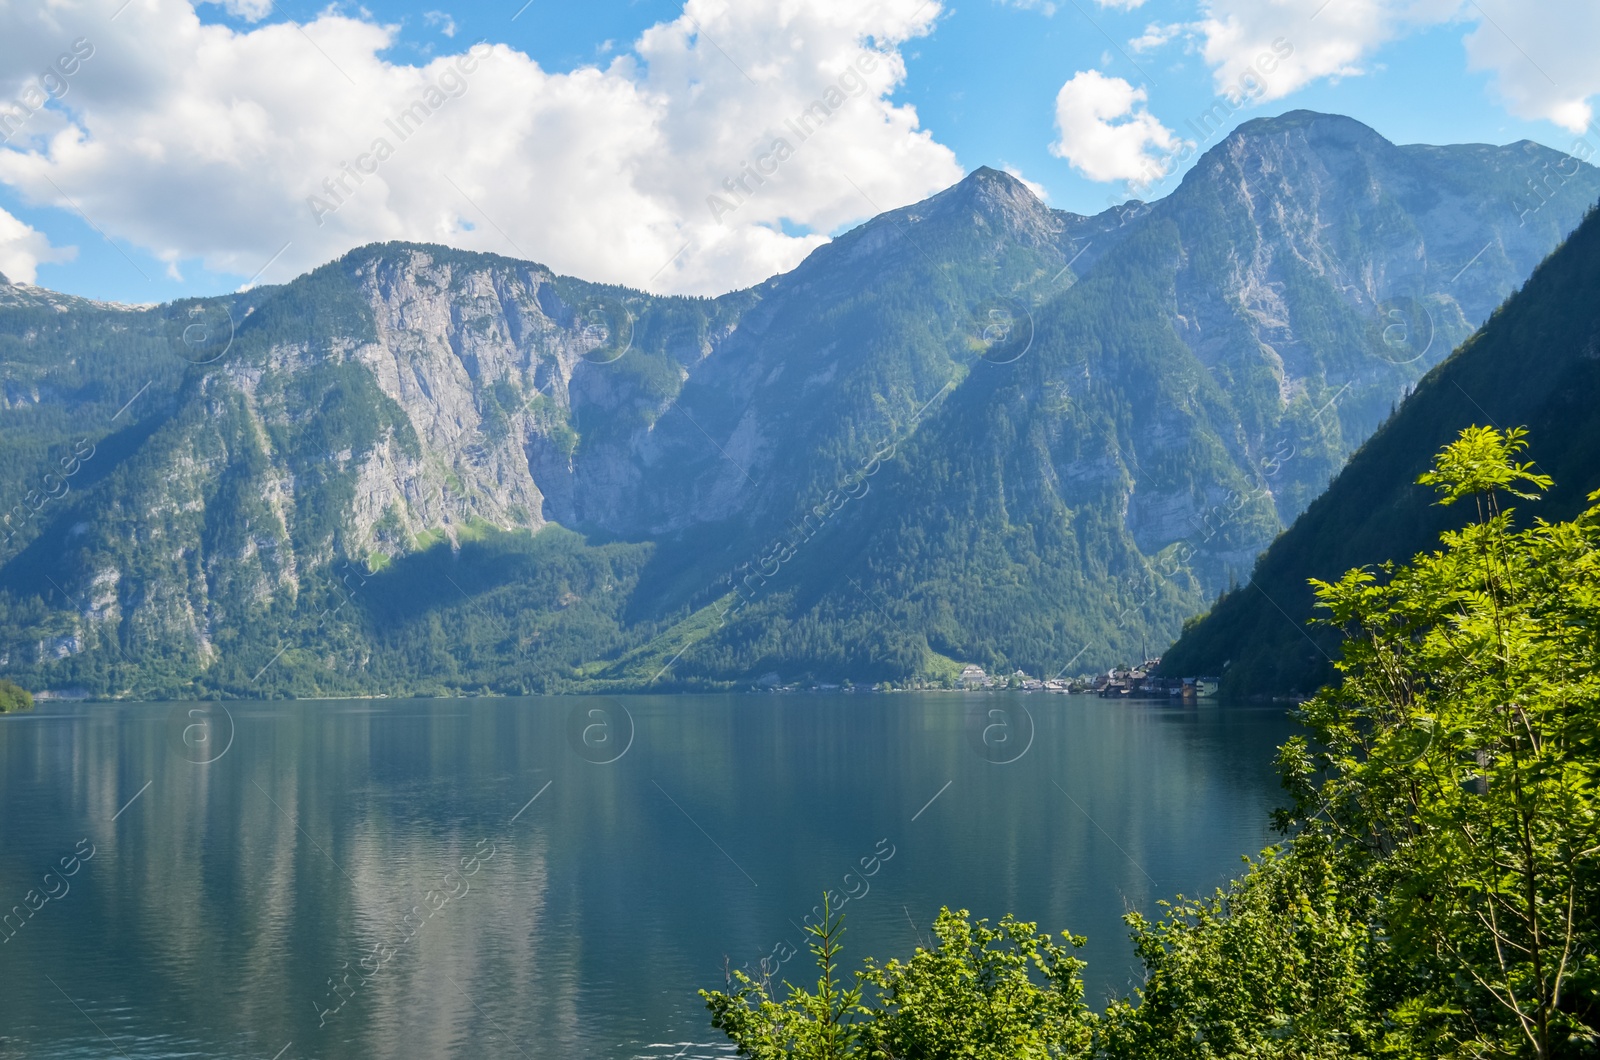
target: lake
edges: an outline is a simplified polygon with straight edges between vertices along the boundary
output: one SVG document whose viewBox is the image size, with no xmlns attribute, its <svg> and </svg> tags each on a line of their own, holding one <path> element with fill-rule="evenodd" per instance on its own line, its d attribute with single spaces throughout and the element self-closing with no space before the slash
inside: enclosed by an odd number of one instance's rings
<svg viewBox="0 0 1600 1060">
<path fill-rule="evenodd" d="M 995 920 L 1008 911 L 1050 930 L 1086 934 L 1090 1002 L 1130 990 L 1138 973 L 1120 916 L 1180 892 L 1210 891 L 1273 838 L 1266 815 L 1280 800 L 1271 756 L 1293 729 L 1282 708 L 1115 701 L 1076 695 L 971 694 L 781 695 L 166 704 L 42 704 L 33 714 L 0 716 L 0 908 L 12 911 L 0 935 L 0 1058 L 369 1058 L 373 1057 L 688 1058 L 729 1055 L 695 990 L 722 986 L 725 969 L 799 952 L 778 975 L 814 985 L 800 926 L 828 888 L 844 899 L 846 962 L 910 954 L 943 904 Z"/>
</svg>

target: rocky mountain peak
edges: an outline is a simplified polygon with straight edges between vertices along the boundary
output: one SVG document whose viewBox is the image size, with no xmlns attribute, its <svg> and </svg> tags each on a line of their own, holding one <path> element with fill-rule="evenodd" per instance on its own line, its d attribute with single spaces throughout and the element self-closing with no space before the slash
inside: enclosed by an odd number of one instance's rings
<svg viewBox="0 0 1600 1060">
<path fill-rule="evenodd" d="M 934 246 L 948 239 L 963 243 L 975 239 L 991 253 L 1001 246 L 1014 246 L 1056 254 L 1070 215 L 1051 210 L 1015 177 L 986 166 L 973 171 L 960 182 L 924 200 L 877 215 L 816 250 L 792 272 L 767 281 L 764 288 L 799 283 L 827 282 L 824 277 L 842 268 L 881 269 L 888 261 L 915 257 L 930 260 L 908 237 L 912 234 Z"/>
<path fill-rule="evenodd" d="M 1279 115 L 1252 119 L 1240 124 L 1222 143 L 1240 141 L 1257 144 L 1288 138 L 1319 146 L 1359 147 L 1365 145 L 1388 145 L 1388 141 L 1368 125 L 1348 116 L 1298 109 Z"/>
<path fill-rule="evenodd" d="M 1042 205 L 1037 197 L 1022 181 L 1008 173 L 988 166 L 980 166 L 959 182 L 940 194 L 967 201 L 1025 203 L 1031 205 Z"/>
<path fill-rule="evenodd" d="M 806 277 L 810 266 L 826 263 L 827 267 L 873 259 L 881 252 L 901 253 L 906 231 L 924 231 L 935 241 L 943 238 L 968 239 L 977 236 L 985 245 L 1011 244 L 1035 248 L 1054 247 L 1065 227 L 1064 217 L 1046 207 L 1019 179 L 989 167 L 980 167 L 955 185 L 919 202 L 878 215 L 814 253 L 795 273 Z"/>
<path fill-rule="evenodd" d="M 957 184 L 907 209 L 914 219 L 969 224 L 975 221 L 1007 234 L 1022 237 L 1050 237 L 1061 227 L 1046 205 L 1021 181 L 1007 173 L 983 165 Z"/>
<path fill-rule="evenodd" d="M 1359 193 L 1372 184 L 1373 169 L 1400 170 L 1408 168 L 1400 157 L 1400 149 L 1370 127 L 1352 118 L 1297 109 L 1282 115 L 1246 121 L 1205 152 L 1184 179 L 1177 197 L 1181 199 L 1185 187 L 1217 181 L 1230 186 L 1251 185 L 1254 195 L 1269 189 L 1289 194 L 1298 194 L 1344 180 L 1348 191 Z M 1192 125 L 1184 132 L 1205 135 L 1209 128 Z"/>
</svg>

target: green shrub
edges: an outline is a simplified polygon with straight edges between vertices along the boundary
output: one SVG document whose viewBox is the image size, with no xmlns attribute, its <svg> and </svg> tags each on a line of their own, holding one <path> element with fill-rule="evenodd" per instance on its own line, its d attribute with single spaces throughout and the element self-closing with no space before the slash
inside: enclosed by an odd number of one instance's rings
<svg viewBox="0 0 1600 1060">
<path fill-rule="evenodd" d="M 29 692 L 7 679 L 0 679 L 0 713 L 31 710 L 34 705 L 33 697 Z"/>
<path fill-rule="evenodd" d="M 848 990 L 837 979 L 842 921 L 831 914 L 825 895 L 823 923 L 807 928 L 820 973 L 815 992 L 785 983 L 786 994 L 780 1001 L 771 982 L 756 982 L 737 970 L 730 975 L 730 992 L 700 991 L 713 1015 L 713 1025 L 725 1032 L 745 1056 L 768 1060 L 791 1056 L 805 1060 L 842 1060 L 855 1057 L 890 1058 L 1029 1060 L 1088 1055 L 1093 1018 L 1083 1003 L 1082 962 L 1031 924 L 1006 916 L 997 927 L 971 921 L 967 911 L 941 910 L 933 929 L 938 944 L 931 950 L 919 948 L 907 962 L 867 963 Z M 1073 949 L 1085 943 L 1080 936 L 1066 939 Z"/>
</svg>

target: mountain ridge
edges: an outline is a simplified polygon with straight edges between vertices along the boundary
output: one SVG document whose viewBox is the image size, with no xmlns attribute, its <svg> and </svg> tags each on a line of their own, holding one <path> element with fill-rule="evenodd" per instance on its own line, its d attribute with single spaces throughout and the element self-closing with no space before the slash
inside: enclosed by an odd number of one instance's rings
<svg viewBox="0 0 1600 1060">
<path fill-rule="evenodd" d="M 1529 427 L 1530 456 L 1556 483 L 1541 501 L 1512 500 L 1520 520 L 1562 521 L 1582 511 L 1600 480 L 1600 426 L 1586 404 L 1600 388 L 1600 313 L 1593 295 L 1600 287 L 1600 214 L 1592 209 L 1582 224 L 1472 338 L 1420 381 L 1416 390 L 1356 453 L 1327 490 L 1260 558 L 1246 587 L 1225 595 L 1207 615 L 1188 626 L 1162 663 L 1171 672 L 1222 674 L 1226 693 L 1237 696 L 1300 695 L 1333 678 L 1339 638 L 1332 629 L 1305 627 L 1315 614 L 1309 578 L 1333 581 L 1349 569 L 1404 561 L 1434 545 L 1441 531 L 1456 528 L 1463 518 L 1457 510 L 1436 506 L 1430 491 L 1414 482 L 1435 453 L 1467 426 Z"/>
<path fill-rule="evenodd" d="M 537 263 L 420 243 L 360 247 L 290 283 L 141 310 L 0 295 L 0 448 L 0 489 L 14 500 L 0 563 L 0 661 L 38 685 L 92 688 L 98 694 L 341 694 L 366 688 L 527 690 L 727 686 L 765 673 L 900 680 L 946 675 L 956 659 L 1007 669 L 1105 665 L 1164 638 L 1243 571 L 1431 364 L 1530 271 L 1600 191 L 1600 174 L 1586 166 L 1530 224 L 1509 203 L 1527 154 L 1503 149 L 1469 165 L 1483 203 L 1464 220 L 1411 210 L 1408 191 L 1437 168 L 1371 134 L 1358 151 L 1306 139 L 1360 125 L 1293 119 L 1215 144 L 1167 198 L 1086 217 L 1048 208 L 1013 177 L 984 167 L 926 201 L 882 214 L 819 248 L 792 271 L 717 298 L 664 297 L 560 275 Z M 1459 290 L 1407 287 L 1401 266 L 1451 256 L 1464 232 L 1490 243 Z M 1392 355 L 1379 312 L 1435 315 L 1438 345 Z M 1254 497 L 1216 534 L 1193 529 L 1231 497 Z M 68 480 L 55 470 L 81 440 L 97 454 Z"/>
</svg>

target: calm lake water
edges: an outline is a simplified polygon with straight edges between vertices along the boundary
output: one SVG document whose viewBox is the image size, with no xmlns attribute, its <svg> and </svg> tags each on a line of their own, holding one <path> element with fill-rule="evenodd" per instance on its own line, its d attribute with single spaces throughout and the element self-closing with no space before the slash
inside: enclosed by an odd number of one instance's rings
<svg viewBox="0 0 1600 1060">
<path fill-rule="evenodd" d="M 0 909 L 16 907 L 0 939 L 0 1058 L 64 1058 L 658 1058 L 732 1055 L 709 1025 L 696 989 L 721 986 L 725 969 L 800 950 L 779 976 L 812 983 L 799 926 L 827 888 L 846 896 L 846 958 L 907 956 L 943 904 L 995 919 L 1009 910 L 1047 930 L 1088 934 L 1090 1000 L 1129 990 L 1137 973 L 1120 915 L 1177 893 L 1209 890 L 1240 870 L 1239 857 L 1272 841 L 1266 814 L 1279 801 L 1271 755 L 1293 729 L 1281 709 L 1197 707 L 1047 695 L 942 694 L 46 706 L 0 719 Z"/>
</svg>

